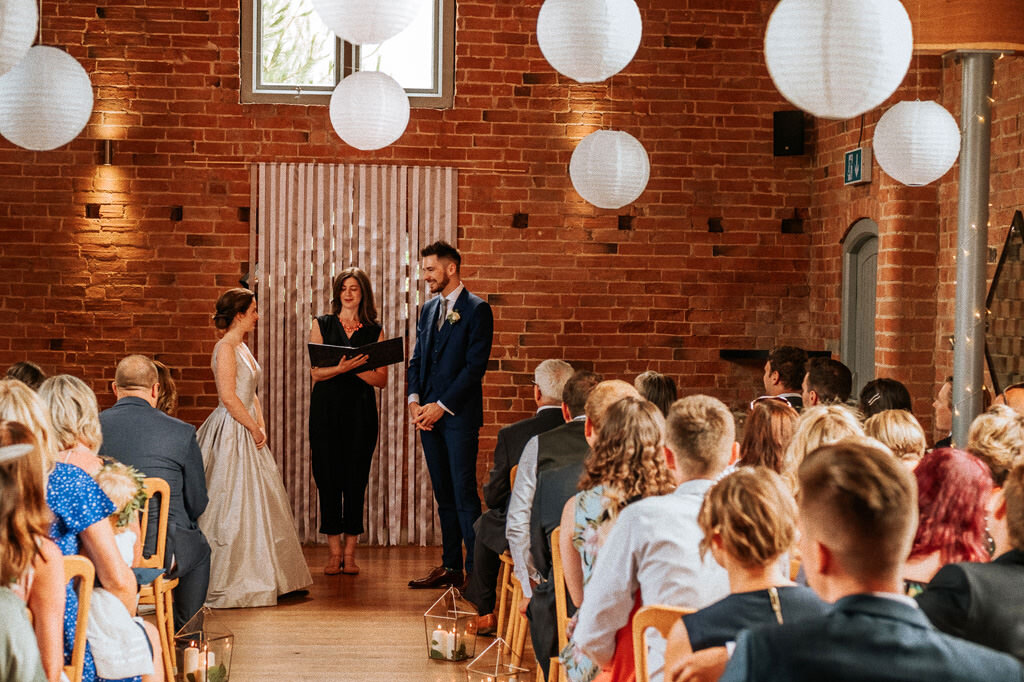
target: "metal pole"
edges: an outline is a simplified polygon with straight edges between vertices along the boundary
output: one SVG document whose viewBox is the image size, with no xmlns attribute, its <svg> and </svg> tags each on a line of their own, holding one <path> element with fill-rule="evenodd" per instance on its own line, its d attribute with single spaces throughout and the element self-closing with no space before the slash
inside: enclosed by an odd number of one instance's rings
<svg viewBox="0 0 1024 682">
<path fill-rule="evenodd" d="M 957 276 L 955 309 L 953 407 L 953 444 L 958 447 L 965 447 L 971 422 L 981 412 L 985 338 L 985 299 L 987 238 L 988 232 L 991 123 L 990 99 L 992 88 L 994 53 L 970 52 L 960 54 L 962 65 L 962 142 L 959 171 L 959 195 L 956 270 Z"/>
</svg>

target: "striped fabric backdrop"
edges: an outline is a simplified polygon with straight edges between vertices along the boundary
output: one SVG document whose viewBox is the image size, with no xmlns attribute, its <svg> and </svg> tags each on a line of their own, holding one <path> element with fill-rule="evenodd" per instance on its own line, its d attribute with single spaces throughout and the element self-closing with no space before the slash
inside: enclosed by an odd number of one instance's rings
<svg viewBox="0 0 1024 682">
<path fill-rule="evenodd" d="M 262 163 L 252 167 L 253 206 L 258 206 L 250 241 L 250 262 L 258 263 L 258 296 L 261 318 L 257 329 L 256 352 L 264 373 L 259 391 L 269 432 L 269 441 L 290 496 L 301 541 L 325 541 L 319 533 L 319 508 L 311 468 L 307 426 L 311 386 L 306 346 L 314 316 L 329 313 L 333 274 L 353 265 L 364 269 L 371 280 L 385 338 L 404 336 L 407 359 L 412 353 L 419 306 L 429 295 L 425 287 L 419 287 L 419 249 L 438 238 L 456 243 L 457 201 L 457 170 L 450 168 L 428 167 Z M 366 533 L 360 540 L 374 545 L 440 544 L 440 532 L 428 476 L 417 436 L 406 420 L 405 364 L 390 366 L 388 386 L 378 392 L 380 430 L 366 497 Z M 345 421 L 338 423 L 338 441 L 345 442 Z"/>
</svg>

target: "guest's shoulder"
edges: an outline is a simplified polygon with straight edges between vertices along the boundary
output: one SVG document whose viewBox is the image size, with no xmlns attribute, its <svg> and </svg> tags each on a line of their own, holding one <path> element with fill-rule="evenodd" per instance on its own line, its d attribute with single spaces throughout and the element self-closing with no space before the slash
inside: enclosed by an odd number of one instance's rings
<svg viewBox="0 0 1024 682">
<path fill-rule="evenodd" d="M 94 482 L 89 474 L 77 466 L 61 462 L 56 462 L 53 469 L 48 478 L 48 486 L 63 485 L 79 485 L 86 482 Z"/>
</svg>

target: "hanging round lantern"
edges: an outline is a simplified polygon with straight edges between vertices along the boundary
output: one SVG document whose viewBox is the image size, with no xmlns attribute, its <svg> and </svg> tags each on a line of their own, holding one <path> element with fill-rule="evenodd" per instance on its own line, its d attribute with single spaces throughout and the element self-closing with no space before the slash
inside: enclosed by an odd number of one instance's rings
<svg viewBox="0 0 1024 682">
<path fill-rule="evenodd" d="M 959 155 L 961 139 L 959 128 L 954 118 L 944 107 L 933 101 L 901 101 L 885 112 L 876 125 L 873 142 L 874 157 L 885 172 L 898 181 L 909 186 L 920 186 L 928 184 L 939 178 L 949 170 Z"/>
<path fill-rule="evenodd" d="M 899 0 L 781 0 L 770 17 L 765 36 L 765 57 L 770 76 L 781 94 L 797 107 L 820 118 L 845 119 L 857 116 L 881 104 L 892 94 L 902 81 L 908 69 L 913 49 L 912 29 L 908 14 Z"/>
<path fill-rule="evenodd" d="M 338 135 L 350 146 L 363 150 L 373 150 L 382 148 L 396 141 L 403 133 L 408 123 L 410 112 L 409 98 L 403 88 L 391 77 L 379 72 L 361 71 L 348 76 L 337 85 L 331 97 L 329 111 L 331 122 Z"/>
<path fill-rule="evenodd" d="M 4 74 L 16 65 L 25 55 L 32 44 L 36 35 L 38 20 L 38 11 L 34 0 L 4 0 L 0 5 L 0 75 Z"/>
<path fill-rule="evenodd" d="M 312 0 L 313 6 L 325 24 L 339 37 L 352 44 L 377 44 L 397 35 L 412 23 L 424 3 L 416 0 Z"/>
<path fill-rule="evenodd" d="M 642 34 L 641 16 L 634 0 L 545 0 L 539 12 L 537 23 L 537 40 L 544 57 L 556 71 L 581 83 L 600 82 L 616 74 L 628 65 L 638 49 Z"/>
<path fill-rule="evenodd" d="M 90 79 L 84 68 L 72 57 L 63 51 L 53 47 L 37 45 L 32 47 L 18 64 L 0 78 L 0 135 L 21 147 L 33 150 L 51 150 L 66 144 L 79 135 L 91 117 L 93 106 L 93 93 Z"/>
<path fill-rule="evenodd" d="M 570 178 L 575 189 L 586 201 L 600 208 L 616 209 L 633 202 L 643 193 L 649 179 L 650 167 L 648 156 L 643 146 L 636 138 L 622 131 L 598 130 L 582 139 L 572 154 L 569 168 Z"/>
</svg>

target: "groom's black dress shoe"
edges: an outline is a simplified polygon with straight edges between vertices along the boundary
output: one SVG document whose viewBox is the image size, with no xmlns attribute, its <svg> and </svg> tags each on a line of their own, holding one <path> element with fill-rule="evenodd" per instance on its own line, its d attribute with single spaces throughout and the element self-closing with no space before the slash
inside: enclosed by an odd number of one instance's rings
<svg viewBox="0 0 1024 682">
<path fill-rule="evenodd" d="M 425 576 L 421 578 L 409 581 L 408 586 L 414 589 L 426 589 L 453 586 L 461 587 L 463 583 L 463 573 L 459 570 L 451 569 L 440 566 L 433 569 Z"/>
</svg>

